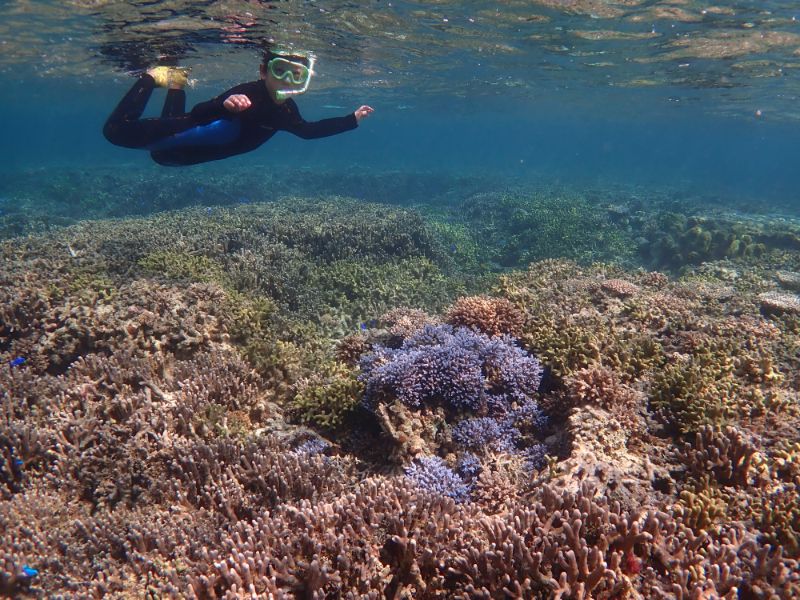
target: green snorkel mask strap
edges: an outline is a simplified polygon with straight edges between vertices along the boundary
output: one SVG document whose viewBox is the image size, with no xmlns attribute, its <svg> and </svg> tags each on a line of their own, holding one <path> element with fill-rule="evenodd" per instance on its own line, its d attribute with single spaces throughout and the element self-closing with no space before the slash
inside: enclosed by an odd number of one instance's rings
<svg viewBox="0 0 800 600">
<path fill-rule="evenodd" d="M 307 91 L 313 72 L 316 57 L 310 53 L 288 53 L 274 52 L 275 56 L 266 64 L 271 75 L 277 79 L 287 83 L 290 87 L 276 91 L 277 98 L 283 100 L 295 95 L 299 95 Z"/>
</svg>

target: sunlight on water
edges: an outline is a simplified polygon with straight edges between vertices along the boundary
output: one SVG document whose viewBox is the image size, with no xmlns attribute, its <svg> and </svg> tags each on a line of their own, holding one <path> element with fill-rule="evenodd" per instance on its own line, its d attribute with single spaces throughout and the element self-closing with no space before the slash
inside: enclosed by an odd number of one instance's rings
<svg viewBox="0 0 800 600">
<path fill-rule="evenodd" d="M 726 4 L 586 0 L 521 2 L 372 2 L 357 7 L 351 3 L 237 1 L 196 3 L 187 1 L 133 2 L 111 1 L 26 2 L 11 0 L 0 6 L 1 69 L 10 77 L 26 79 L 41 77 L 76 77 L 102 80 L 161 62 L 195 65 L 195 76 L 204 84 L 218 86 L 251 76 L 258 49 L 266 41 L 313 49 L 319 54 L 322 73 L 317 90 L 368 89 L 377 96 L 406 102 L 423 97 L 446 96 L 458 98 L 499 97 L 518 102 L 555 95 L 568 103 L 609 88 L 626 90 L 625 98 L 636 98 L 639 89 L 658 90 L 667 102 L 699 103 L 708 112 L 745 117 L 757 113 L 780 119 L 797 118 L 799 28 L 797 8 L 782 2 L 742 2 Z"/>
</svg>

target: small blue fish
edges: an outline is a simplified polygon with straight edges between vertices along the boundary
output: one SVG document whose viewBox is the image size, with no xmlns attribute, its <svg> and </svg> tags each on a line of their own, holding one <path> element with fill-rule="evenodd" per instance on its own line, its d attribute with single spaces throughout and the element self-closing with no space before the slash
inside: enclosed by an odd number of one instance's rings
<svg viewBox="0 0 800 600">
<path fill-rule="evenodd" d="M 360 323 L 360 329 L 363 331 L 367 330 L 368 328 L 367 324 L 365 322 L 361 322 L 363 323 Z"/>
<path fill-rule="evenodd" d="M 206 207 L 206 209 L 205 209 L 207 214 L 212 214 L 213 210 L 213 208 L 211 207 Z"/>
<path fill-rule="evenodd" d="M 10 361 L 9 365 L 13 367 L 22 365 L 28 360 L 24 357 L 17 357 Z"/>
<path fill-rule="evenodd" d="M 455 243 L 454 243 L 450 245 L 450 249 L 451 253 L 455 253 L 457 251 L 457 247 Z"/>
<path fill-rule="evenodd" d="M 24 461 L 21 461 L 23 460 L 16 458 L 18 459 L 14 459 L 14 465 L 18 467 L 22 467 L 24 465 Z"/>
<path fill-rule="evenodd" d="M 25 564 L 22 568 L 22 573 L 25 577 L 30 578 L 32 578 L 38 576 L 39 572 L 38 570 L 30 567 L 26 565 Z"/>
<path fill-rule="evenodd" d="M 196 189 L 196 193 L 199 194 L 203 194 L 205 190 L 204 186 L 197 186 Z"/>
</svg>

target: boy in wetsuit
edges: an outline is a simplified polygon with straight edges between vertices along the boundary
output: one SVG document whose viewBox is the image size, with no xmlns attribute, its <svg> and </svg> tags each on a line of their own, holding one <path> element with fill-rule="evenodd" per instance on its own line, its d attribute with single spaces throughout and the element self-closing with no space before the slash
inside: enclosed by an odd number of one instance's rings
<svg viewBox="0 0 800 600">
<path fill-rule="evenodd" d="M 303 119 L 292 96 L 304 93 L 313 74 L 314 58 L 312 54 L 292 53 L 271 50 L 266 52 L 260 68 L 261 80 L 239 85 L 208 101 L 197 105 L 189 112 L 185 112 L 185 95 L 186 73 L 178 68 L 157 67 L 142 75 L 112 113 L 103 129 L 104 136 L 113 144 L 125 147 L 149 150 L 154 161 L 166 166 L 183 166 L 221 159 L 253 150 L 268 140 L 278 131 L 287 131 L 305 139 L 321 138 L 355 129 L 360 121 L 374 111 L 365 104 L 349 115 L 312 122 Z M 141 119 L 141 116 L 153 90 L 156 86 L 169 88 L 160 118 Z"/>
</svg>

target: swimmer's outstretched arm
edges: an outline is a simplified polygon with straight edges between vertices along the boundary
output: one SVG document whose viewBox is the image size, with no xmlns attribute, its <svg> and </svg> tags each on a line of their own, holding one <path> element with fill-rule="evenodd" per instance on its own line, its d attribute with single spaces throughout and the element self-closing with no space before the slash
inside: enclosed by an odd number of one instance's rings
<svg viewBox="0 0 800 600">
<path fill-rule="evenodd" d="M 223 105 L 225 109 L 232 113 L 238 113 L 247 110 L 253 104 L 246 94 L 235 94 L 229 96 L 224 100 Z M 374 112 L 373 108 L 367 105 L 362 105 L 353 112 L 357 122 L 370 115 Z"/>
</svg>

